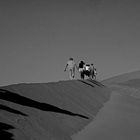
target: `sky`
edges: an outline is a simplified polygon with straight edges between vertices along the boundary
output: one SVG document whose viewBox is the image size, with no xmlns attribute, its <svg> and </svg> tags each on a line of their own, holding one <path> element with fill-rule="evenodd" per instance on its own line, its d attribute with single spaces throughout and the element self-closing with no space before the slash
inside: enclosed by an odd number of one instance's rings
<svg viewBox="0 0 140 140">
<path fill-rule="evenodd" d="M 140 21 L 140 2 L 137 0 L 0 0 L 0 70 L 0 85 L 6 85 L 20 83 L 40 83 L 55 82 L 63 80 L 68 80 L 68 73 L 63 71 L 69 57 L 73 57 L 77 65 L 82 59 L 87 63 L 93 63 L 97 69 L 98 75 L 97 77 L 99 81 L 105 79 L 124 73 L 140 70 Z M 76 78 L 80 78 L 77 71 Z"/>
</svg>

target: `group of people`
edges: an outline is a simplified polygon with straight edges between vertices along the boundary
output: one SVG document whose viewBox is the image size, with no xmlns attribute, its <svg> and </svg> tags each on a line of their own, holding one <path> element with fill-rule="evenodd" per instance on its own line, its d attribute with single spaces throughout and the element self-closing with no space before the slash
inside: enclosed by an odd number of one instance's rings
<svg viewBox="0 0 140 140">
<path fill-rule="evenodd" d="M 80 74 L 80 78 L 84 80 L 86 75 L 88 78 L 95 79 L 96 81 L 96 77 L 97 73 L 96 69 L 93 64 L 85 64 L 85 62 L 84 61 L 80 61 L 78 67 L 76 64 L 73 58 L 69 58 L 69 59 L 64 70 L 64 71 L 68 70 L 69 72 L 69 76 L 70 80 L 74 79 L 75 77 L 75 69 L 77 69 L 78 70 Z"/>
</svg>

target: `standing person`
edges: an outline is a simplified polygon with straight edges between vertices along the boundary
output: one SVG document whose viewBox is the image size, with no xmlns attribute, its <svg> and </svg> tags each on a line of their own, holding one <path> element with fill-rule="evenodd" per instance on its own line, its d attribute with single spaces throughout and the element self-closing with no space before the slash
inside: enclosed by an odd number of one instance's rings
<svg viewBox="0 0 140 140">
<path fill-rule="evenodd" d="M 85 65 L 84 61 L 80 61 L 79 66 L 78 68 L 80 69 L 78 69 L 80 74 L 81 79 L 85 80 L 84 79 L 84 69 Z"/>
<path fill-rule="evenodd" d="M 90 64 L 86 64 L 84 70 L 84 74 L 90 78 Z"/>
<path fill-rule="evenodd" d="M 95 68 L 93 64 L 91 64 L 90 67 L 90 78 L 92 79 L 96 79 L 95 72 Z"/>
<path fill-rule="evenodd" d="M 95 67 L 94 70 L 94 75 L 95 81 L 97 76 L 97 71 Z"/>
<path fill-rule="evenodd" d="M 69 58 L 69 59 L 64 70 L 65 72 L 68 68 L 69 74 L 70 81 L 71 80 L 75 78 L 75 66 L 77 69 L 77 67 L 76 63 L 75 63 L 73 58 Z"/>
</svg>

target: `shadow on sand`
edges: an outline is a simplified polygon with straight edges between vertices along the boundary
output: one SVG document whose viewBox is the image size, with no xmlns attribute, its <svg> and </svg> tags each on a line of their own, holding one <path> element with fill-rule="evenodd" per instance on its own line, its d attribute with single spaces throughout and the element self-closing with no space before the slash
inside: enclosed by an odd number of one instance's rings
<svg viewBox="0 0 140 140">
<path fill-rule="evenodd" d="M 57 107 L 46 103 L 42 103 L 37 101 L 35 101 L 26 97 L 22 96 L 18 94 L 4 89 L 0 89 L 0 99 L 12 102 L 18 104 L 25 106 L 31 107 L 42 110 L 43 111 L 48 111 L 58 113 L 60 113 L 72 116 L 77 116 L 85 119 L 89 119 L 88 117 L 83 115 L 74 113 L 66 110 L 61 109 Z M 25 115 L 24 113 L 18 112 L 14 110 L 12 110 L 9 108 L 2 106 L 0 107 L 4 107 L 3 108 L 10 111 L 11 112 L 12 112 L 20 114 Z"/>
<path fill-rule="evenodd" d="M 104 85 L 97 81 L 95 80 L 89 79 L 86 81 L 88 81 L 100 87 L 106 87 Z"/>
<path fill-rule="evenodd" d="M 4 139 L 5 140 L 15 140 L 11 137 L 15 136 L 11 133 L 7 131 L 15 128 L 11 125 L 1 122 L 0 123 L 0 138 Z"/>
<path fill-rule="evenodd" d="M 7 106 L 3 105 L 0 104 L 0 110 L 2 110 L 10 112 L 15 114 L 25 116 L 29 116 L 26 114 L 22 113 L 22 112 L 11 108 Z"/>
<path fill-rule="evenodd" d="M 103 87 L 105 86 L 97 81 L 90 79 L 86 79 L 88 80 L 77 80 L 89 86 L 94 87 L 95 87 L 95 85 L 99 87 Z"/>
</svg>

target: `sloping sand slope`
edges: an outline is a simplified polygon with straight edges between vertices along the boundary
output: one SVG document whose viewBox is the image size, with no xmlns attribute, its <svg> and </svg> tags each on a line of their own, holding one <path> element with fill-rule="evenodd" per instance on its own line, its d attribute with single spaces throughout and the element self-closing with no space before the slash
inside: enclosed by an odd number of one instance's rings
<svg viewBox="0 0 140 140">
<path fill-rule="evenodd" d="M 140 72 L 136 72 L 123 75 L 103 81 L 103 83 L 107 85 L 110 89 L 112 91 L 110 100 L 109 101 L 105 103 L 104 107 L 100 110 L 95 119 L 83 130 L 76 135 L 73 136 L 73 140 L 140 140 L 140 81 L 139 76 L 140 78 Z"/>
<path fill-rule="evenodd" d="M 122 83 L 128 81 L 129 80 L 136 79 L 140 79 L 140 71 L 135 71 L 133 72 L 128 73 L 117 75 L 119 76 L 112 77 L 108 79 L 103 80 L 102 83 L 103 83 L 109 86 L 112 84 Z"/>
<path fill-rule="evenodd" d="M 0 137 L 5 137 L 2 139 L 11 140 L 9 139 L 20 140 L 71 140 L 71 136 L 79 131 L 86 125 L 92 121 L 96 116 L 99 111 L 104 105 L 104 103 L 108 101 L 110 97 L 110 93 L 108 89 L 99 82 L 91 81 L 76 81 L 63 81 L 55 83 L 51 83 L 21 84 L 5 86 L 0 88 Z"/>
</svg>

